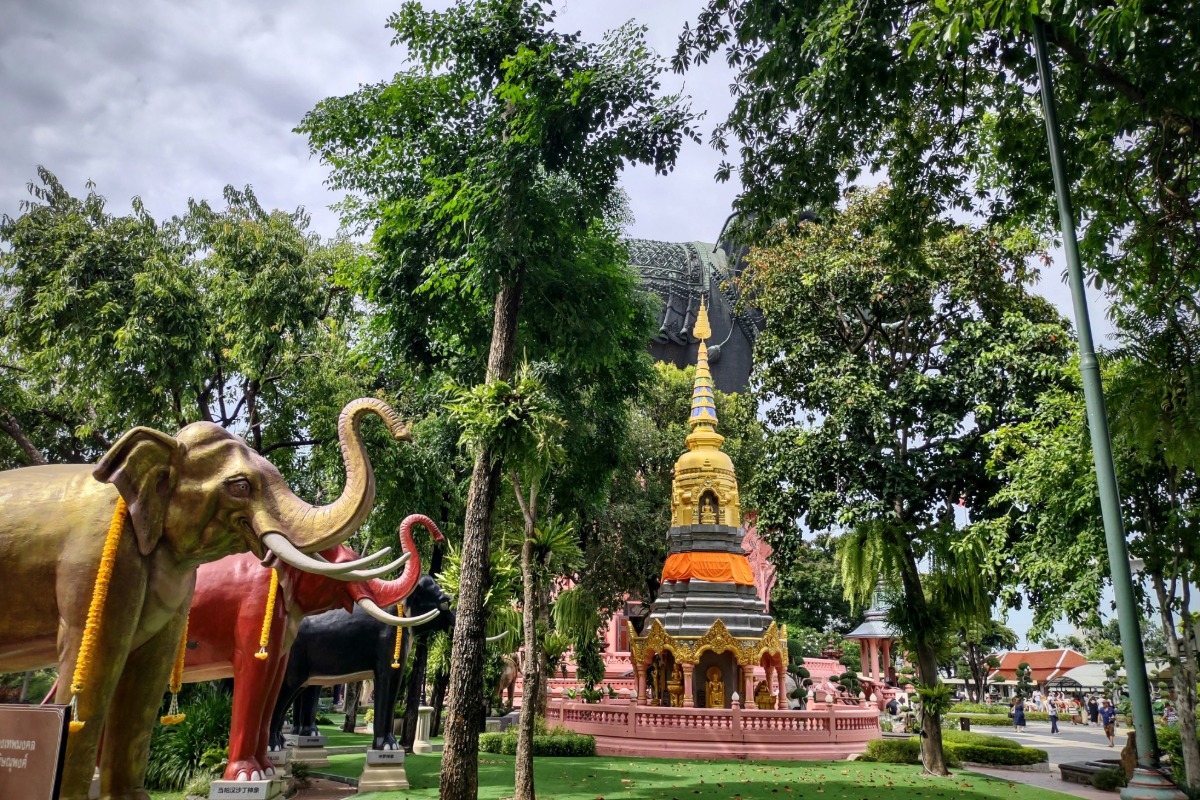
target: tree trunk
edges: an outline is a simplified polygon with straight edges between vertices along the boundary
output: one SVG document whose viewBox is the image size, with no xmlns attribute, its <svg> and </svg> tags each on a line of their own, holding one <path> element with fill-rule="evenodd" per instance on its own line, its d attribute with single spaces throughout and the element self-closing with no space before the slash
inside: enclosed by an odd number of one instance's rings
<svg viewBox="0 0 1200 800">
<path fill-rule="evenodd" d="M 944 776 L 948 775 L 942 740 L 941 717 L 939 710 L 929 708 L 926 702 L 921 702 L 920 713 L 922 759 L 926 771 L 933 775 Z M 921 583 L 916 558 L 908 541 L 904 539 L 902 546 L 903 550 L 899 562 L 906 603 L 910 610 L 910 619 L 928 619 L 928 607 Z M 930 639 L 931 631 L 913 631 L 915 653 L 917 657 L 918 677 L 920 684 L 929 688 L 935 688 L 940 681 L 936 648 Z"/>
<path fill-rule="evenodd" d="M 361 692 L 361 681 L 352 681 L 346 685 L 346 691 L 344 703 L 345 718 L 342 725 L 342 731 L 348 733 L 354 733 L 357 726 L 357 716 L 359 703 L 359 699 Z"/>
<path fill-rule="evenodd" d="M 533 741 L 541 659 L 537 639 L 537 615 L 538 607 L 536 585 L 537 577 L 534 573 L 533 540 L 533 518 L 534 510 L 532 498 L 530 505 L 522 508 L 525 513 L 525 536 L 521 551 L 521 568 L 523 584 L 523 619 L 525 652 L 523 682 L 524 691 L 519 720 L 517 749 L 515 763 L 515 800 L 535 800 L 533 765 Z"/>
<path fill-rule="evenodd" d="M 28 703 L 30 685 L 33 672 L 31 671 L 26 671 L 23 676 L 22 684 L 18 701 L 20 703 Z"/>
<path fill-rule="evenodd" d="M 536 699 L 536 714 L 546 718 L 548 707 L 548 682 L 550 678 L 550 668 L 545 648 L 538 647 L 539 664 L 538 669 L 538 679 Z M 548 596 L 548 591 L 543 587 L 539 586 L 537 591 L 538 599 L 538 608 L 539 618 L 545 621 L 548 627 L 550 624 L 550 618 Z"/>
<path fill-rule="evenodd" d="M 485 701 L 483 684 L 485 645 L 485 596 L 490 585 L 489 560 L 492 518 L 503 467 L 488 448 L 475 458 L 465 517 L 459 597 L 452 649 L 444 749 L 441 767 L 440 800 L 475 800 L 478 793 L 478 740 L 483 720 L 479 712 Z M 513 371 L 515 343 L 523 274 L 519 272 L 511 283 L 497 294 L 487 368 L 486 382 L 509 379 Z"/>
<path fill-rule="evenodd" d="M 1196 719 L 1196 691 L 1198 675 L 1196 656 L 1194 649 L 1194 626 L 1187 605 L 1183 606 L 1184 610 L 1180 615 L 1182 634 L 1177 630 L 1172 608 L 1178 602 L 1166 589 L 1162 575 L 1152 573 L 1150 577 L 1157 595 L 1161 624 L 1172 669 L 1172 687 L 1174 692 L 1181 741 L 1184 770 L 1188 787 L 1200 786 L 1200 743 L 1198 739 Z"/>
</svg>

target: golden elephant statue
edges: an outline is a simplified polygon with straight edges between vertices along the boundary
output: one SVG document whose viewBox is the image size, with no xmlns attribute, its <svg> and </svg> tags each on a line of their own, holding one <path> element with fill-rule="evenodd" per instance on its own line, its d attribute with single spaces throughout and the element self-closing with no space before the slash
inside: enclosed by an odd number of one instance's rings
<svg viewBox="0 0 1200 800">
<path fill-rule="evenodd" d="M 68 703 L 72 697 L 71 685 L 110 525 L 115 546 L 107 592 L 98 625 L 89 638 L 92 656 L 83 663 L 90 676 L 76 698 L 76 715 L 85 725 L 69 734 L 61 794 L 62 800 L 86 800 L 103 731 L 100 796 L 106 800 L 148 800 L 144 782 L 151 733 L 180 645 L 199 564 L 249 550 L 269 565 L 282 561 L 307 571 L 358 581 L 386 572 L 406 560 L 368 570 L 386 551 L 352 562 L 334 564 L 306 555 L 344 541 L 365 521 L 375 501 L 374 475 L 358 429 L 369 412 L 381 417 L 395 439 L 409 440 L 407 429 L 388 405 L 372 398 L 349 402 L 339 417 L 338 432 L 346 470 L 345 489 L 335 502 L 318 508 L 307 504 L 291 491 L 277 469 L 238 437 L 209 421 L 189 424 L 173 437 L 141 426 L 124 434 L 96 465 L 47 465 L 0 472 L 0 558 L 5 567 L 0 593 L 0 673 L 58 666 L 57 702 Z M 119 523 L 119 497 L 129 511 Z"/>
</svg>

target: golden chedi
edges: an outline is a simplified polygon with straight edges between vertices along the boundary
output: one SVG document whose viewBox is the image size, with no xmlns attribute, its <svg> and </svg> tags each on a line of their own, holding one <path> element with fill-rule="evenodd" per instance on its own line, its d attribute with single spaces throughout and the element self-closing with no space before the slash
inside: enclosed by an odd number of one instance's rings
<svg viewBox="0 0 1200 800">
<path fill-rule="evenodd" d="M 754 574 L 745 554 L 738 483 L 731 458 L 721 450 L 724 439 L 717 431 L 717 418 L 706 340 L 711 334 L 706 305 L 700 303 L 693 332 L 699 343 L 689 422 L 691 430 L 685 441 L 687 449 L 676 462 L 671 498 L 672 520 L 668 533 L 669 553 L 662 572 L 661 587 L 641 636 L 632 635 L 631 650 L 638 675 L 658 656 L 672 673 L 682 664 L 684 706 L 728 707 L 734 693 L 740 692 L 742 705 L 754 706 L 752 677 L 756 666 L 770 670 L 773 679 L 781 679 L 786 662 L 785 636 L 767 613 L 755 587 Z"/>
</svg>

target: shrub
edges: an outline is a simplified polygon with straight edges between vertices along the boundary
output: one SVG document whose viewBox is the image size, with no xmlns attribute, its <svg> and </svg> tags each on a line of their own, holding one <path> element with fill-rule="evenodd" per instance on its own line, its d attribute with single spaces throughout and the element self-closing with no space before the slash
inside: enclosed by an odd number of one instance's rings
<svg viewBox="0 0 1200 800">
<path fill-rule="evenodd" d="M 918 737 L 904 739 L 880 739 L 869 741 L 866 750 L 859 760 L 885 763 L 904 764 L 920 764 L 920 746 Z"/>
<path fill-rule="evenodd" d="M 575 733 L 563 728 L 557 728 L 549 734 L 536 734 L 533 739 L 533 753 L 535 757 L 582 757 L 595 755 L 595 737 Z M 479 742 L 481 752 L 509 755 L 516 755 L 518 736 L 516 732 L 508 731 L 503 733 L 494 732 L 481 734 Z"/>
<path fill-rule="evenodd" d="M 146 776 L 147 788 L 163 791 L 180 791 L 197 778 L 220 774 L 228 755 L 218 760 L 213 751 L 224 755 L 228 745 L 232 714 L 232 696 L 223 692 L 217 684 L 206 684 L 205 688 L 193 694 L 189 703 L 180 709 L 186 714 L 184 721 L 175 726 L 156 725 L 152 734 Z"/>
<path fill-rule="evenodd" d="M 1126 780 L 1124 774 L 1120 769 L 1112 768 L 1098 771 L 1092 777 L 1092 786 L 1097 789 L 1110 791 L 1117 789 L 1126 785 Z"/>
<path fill-rule="evenodd" d="M 533 740 L 534 757 L 592 757 L 596 755 L 595 740 L 593 736 L 580 734 L 573 734 L 566 736 L 535 736 Z"/>
<path fill-rule="evenodd" d="M 1048 754 L 1045 750 L 1023 747 L 997 747 L 958 743 L 946 743 L 945 748 L 948 760 L 960 762 L 970 762 L 989 765 L 1008 766 L 1029 765 L 1048 762 Z"/>
<path fill-rule="evenodd" d="M 943 742 L 948 743 L 1000 748 L 1005 749 L 1018 749 L 1022 747 L 1019 743 L 1003 737 L 967 731 L 945 730 L 942 735 Z"/>
</svg>

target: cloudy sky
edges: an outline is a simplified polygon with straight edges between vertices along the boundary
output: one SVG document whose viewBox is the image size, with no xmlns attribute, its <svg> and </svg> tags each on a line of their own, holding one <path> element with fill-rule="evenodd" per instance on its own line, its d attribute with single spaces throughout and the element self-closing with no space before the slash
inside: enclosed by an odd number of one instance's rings
<svg viewBox="0 0 1200 800">
<path fill-rule="evenodd" d="M 61 0 L 0 0 L 0 214 L 17 215 L 38 164 L 49 168 L 72 193 L 81 194 L 90 178 L 117 213 L 128 211 L 130 198 L 139 195 L 157 219 L 183 212 L 188 196 L 219 201 L 223 185 L 252 185 L 265 206 L 287 208 L 303 205 L 312 213 L 315 231 L 327 236 L 336 233 L 338 222 L 328 206 L 339 198 L 325 189 L 326 168 L 308 155 L 306 141 L 291 130 L 323 97 L 351 93 L 360 83 L 383 81 L 402 67 L 403 52 L 390 46 L 390 32 L 383 23 L 399 3 L 364 0 L 292 0 L 286 4 L 259 0 L 157 3 L 110 0 L 98 4 Z M 713 241 L 728 213 L 737 187 L 712 180 L 719 157 L 708 145 L 687 144 L 672 175 L 659 178 L 648 168 L 631 169 L 623 180 L 636 216 L 630 234 L 645 238 Z M 633 18 L 648 26 L 650 43 L 665 57 L 672 52 L 683 23 L 694 19 L 703 0 L 571 0 L 559 4 L 561 26 L 597 40 L 605 30 Z M 666 90 L 684 89 L 707 115 L 701 126 L 705 131 L 728 113 L 730 74 L 719 60 L 681 76 L 665 75 Z M 1040 290 L 1071 314 L 1059 260 L 1047 270 Z M 1104 333 L 1103 307 L 1093 298 L 1093 320 Z M 1029 617 L 1011 623 L 1022 634 Z M 428 6 L 444 7 L 448 0 L 436 0 Z"/>
<path fill-rule="evenodd" d="M 295 0 L 285 4 L 264 2 L 149 3 L 118 0 L 95 4 L 50 0 L 0 0 L 0 110 L 0 212 L 15 216 L 38 164 L 48 167 L 72 193 L 83 193 L 85 180 L 93 180 L 115 210 L 126 210 L 132 196 L 140 195 L 156 218 L 181 212 L 188 197 L 218 200 L 224 184 L 252 185 L 265 205 L 287 208 L 303 205 L 313 213 L 315 230 L 328 236 L 337 230 L 337 218 L 327 207 L 338 198 L 325 189 L 326 168 L 308 155 L 305 139 L 291 130 L 324 97 L 352 92 L 360 84 L 387 79 L 402 66 L 403 50 L 392 47 L 385 19 L 399 4 L 358 0 Z M 624 179 L 636 217 L 631 233 L 648 238 L 713 240 L 728 213 L 736 187 L 713 182 L 718 156 L 706 145 L 688 145 L 671 177 L 657 177 L 651 169 L 632 169 Z M 559 4 L 561 26 L 597 40 L 605 30 L 635 17 L 649 27 L 650 42 L 664 56 L 670 54 L 684 22 L 694 18 L 699 0 L 636 2 L 629 0 L 573 0 Z M 684 87 L 711 121 L 723 118 L 729 106 L 728 74 L 719 62 L 681 77 L 666 75 L 667 88 Z"/>
</svg>

